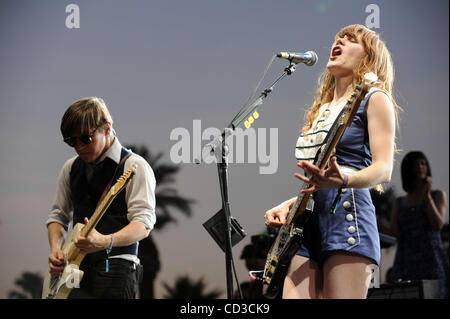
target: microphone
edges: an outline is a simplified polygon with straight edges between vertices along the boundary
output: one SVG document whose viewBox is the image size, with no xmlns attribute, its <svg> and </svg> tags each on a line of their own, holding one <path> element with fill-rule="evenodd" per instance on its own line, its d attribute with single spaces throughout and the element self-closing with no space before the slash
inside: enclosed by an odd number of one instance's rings
<svg viewBox="0 0 450 319">
<path fill-rule="evenodd" d="M 285 52 L 281 52 L 277 54 L 277 57 L 282 59 L 286 59 L 293 63 L 304 63 L 309 66 L 310 66 L 314 65 L 317 61 L 318 58 L 316 53 L 313 51 L 306 51 L 308 52 L 301 53 Z"/>
</svg>

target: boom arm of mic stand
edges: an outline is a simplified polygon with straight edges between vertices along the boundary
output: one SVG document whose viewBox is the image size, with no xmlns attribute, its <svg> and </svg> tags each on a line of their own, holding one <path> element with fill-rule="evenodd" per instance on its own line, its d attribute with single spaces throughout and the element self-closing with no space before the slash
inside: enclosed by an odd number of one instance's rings
<svg viewBox="0 0 450 319">
<path fill-rule="evenodd" d="M 250 105 L 244 110 L 238 114 L 228 127 L 234 129 L 242 123 L 249 115 L 253 113 L 258 106 L 263 104 L 263 100 L 272 92 L 276 84 L 288 75 L 291 75 L 295 70 L 296 63 L 290 63 L 290 65 L 284 69 L 284 73 L 277 78 L 272 84 L 269 88 L 265 89 L 256 100 L 255 102 Z"/>
<path fill-rule="evenodd" d="M 295 70 L 295 64 L 291 63 L 289 67 L 285 68 L 284 73 L 276 79 L 272 85 L 268 88 L 263 91 L 260 95 L 253 103 L 237 114 L 232 122 L 224 130 L 221 135 L 217 136 L 214 140 L 208 143 L 204 146 L 202 150 L 202 154 L 208 151 L 211 152 L 216 153 L 216 151 L 220 149 L 224 140 L 233 134 L 235 128 L 239 126 L 250 114 L 252 114 L 257 107 L 263 104 L 263 100 L 272 92 L 276 84 L 280 81 L 286 76 L 292 74 Z"/>
</svg>

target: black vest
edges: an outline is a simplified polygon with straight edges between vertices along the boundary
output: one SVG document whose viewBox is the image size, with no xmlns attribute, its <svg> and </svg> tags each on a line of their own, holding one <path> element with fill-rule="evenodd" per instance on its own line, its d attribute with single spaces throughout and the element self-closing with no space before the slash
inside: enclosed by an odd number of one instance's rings
<svg viewBox="0 0 450 319">
<path fill-rule="evenodd" d="M 124 161 L 120 166 L 111 159 L 107 157 L 101 162 L 94 167 L 92 178 L 88 181 L 86 174 L 86 163 L 78 156 L 72 166 L 70 174 L 70 186 L 73 209 L 73 223 L 84 223 L 84 217 L 90 218 L 94 212 L 100 198 L 109 182 L 112 181 L 111 187 L 123 173 L 124 169 Z M 104 235 L 116 232 L 129 224 L 127 217 L 127 204 L 125 200 L 125 188 L 117 196 L 113 201 L 97 225 L 95 230 Z M 122 247 L 113 247 L 110 256 L 125 254 L 130 254 L 137 255 L 138 242 L 131 245 Z M 107 256 L 105 251 L 100 251 L 95 253 L 89 254 L 84 258 L 82 265 L 88 265 L 102 259 L 104 260 Z M 122 147 L 121 156 L 121 160 L 130 152 Z"/>
</svg>

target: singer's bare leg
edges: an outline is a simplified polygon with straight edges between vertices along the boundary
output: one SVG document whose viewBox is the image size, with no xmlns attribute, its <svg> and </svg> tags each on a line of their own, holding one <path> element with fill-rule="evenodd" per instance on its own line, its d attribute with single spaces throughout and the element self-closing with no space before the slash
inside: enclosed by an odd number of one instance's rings
<svg viewBox="0 0 450 319">
<path fill-rule="evenodd" d="M 349 299 L 366 299 L 368 288 L 371 277 L 371 270 L 368 266 L 374 263 L 370 259 L 343 251 L 335 251 L 325 261 L 323 268 L 323 298 L 336 299 L 342 298 Z"/>
<path fill-rule="evenodd" d="M 322 272 L 315 261 L 309 259 L 303 256 L 295 255 L 292 259 L 287 275 L 284 282 L 283 295 L 283 299 L 315 299 L 321 297 L 322 279 Z"/>
</svg>

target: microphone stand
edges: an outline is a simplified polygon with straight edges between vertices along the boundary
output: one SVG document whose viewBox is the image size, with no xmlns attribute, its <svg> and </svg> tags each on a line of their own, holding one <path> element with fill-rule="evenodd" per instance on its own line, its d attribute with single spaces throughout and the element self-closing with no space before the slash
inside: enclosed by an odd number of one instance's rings
<svg viewBox="0 0 450 319">
<path fill-rule="evenodd" d="M 210 149 L 209 150 L 211 154 L 215 153 L 217 158 L 217 149 L 221 147 L 220 160 L 217 164 L 222 203 L 222 208 L 224 212 L 226 229 L 225 230 L 225 251 L 226 271 L 227 293 L 227 298 L 230 299 L 233 297 L 233 269 L 239 292 L 240 298 L 242 300 L 242 294 L 237 277 L 232 254 L 231 229 L 231 217 L 228 193 L 228 147 L 226 143 L 226 138 L 231 136 L 236 127 L 240 125 L 249 115 L 253 113 L 257 106 L 261 105 L 263 101 L 273 90 L 275 85 L 285 77 L 292 74 L 295 70 L 296 64 L 291 62 L 289 66 L 285 68 L 283 74 L 276 79 L 269 88 L 265 89 L 256 100 L 255 102 L 248 106 L 243 105 L 245 109 L 240 111 L 231 122 L 224 130 L 221 135 L 217 137 L 211 142 L 204 146 L 203 151 Z"/>
</svg>

